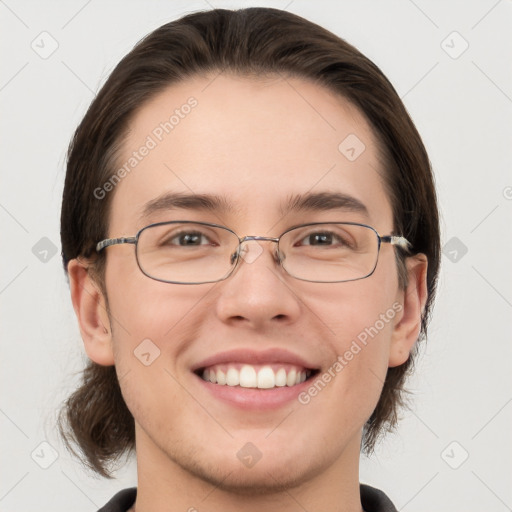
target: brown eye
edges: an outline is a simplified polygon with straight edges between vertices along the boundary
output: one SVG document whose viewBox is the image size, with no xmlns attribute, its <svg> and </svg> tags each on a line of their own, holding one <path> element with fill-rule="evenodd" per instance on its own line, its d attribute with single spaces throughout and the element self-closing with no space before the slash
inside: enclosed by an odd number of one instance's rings
<svg viewBox="0 0 512 512">
<path fill-rule="evenodd" d="M 342 237 L 334 233 L 325 231 L 323 232 L 317 232 L 311 233 L 304 237 L 297 245 L 312 246 L 320 247 L 339 246 L 344 246 L 348 245 L 346 240 Z"/>
<path fill-rule="evenodd" d="M 212 243 L 208 237 L 205 234 L 198 231 L 187 231 L 185 232 L 176 233 L 169 237 L 164 240 L 161 245 L 170 246 L 175 246 L 179 247 L 212 245 Z"/>
<path fill-rule="evenodd" d="M 306 245 L 331 245 L 333 241 L 333 237 L 332 234 L 328 233 L 314 233 L 316 234 L 309 235 L 306 238 L 307 242 Z"/>
</svg>

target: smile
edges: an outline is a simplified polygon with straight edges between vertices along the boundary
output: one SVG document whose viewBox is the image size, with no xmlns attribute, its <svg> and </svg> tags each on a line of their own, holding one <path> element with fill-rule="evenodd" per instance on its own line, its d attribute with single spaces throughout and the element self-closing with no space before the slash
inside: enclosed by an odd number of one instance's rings
<svg viewBox="0 0 512 512">
<path fill-rule="evenodd" d="M 224 386 L 260 389 L 272 389 L 278 387 L 292 387 L 302 383 L 318 372 L 317 371 L 299 366 L 288 364 L 263 364 L 254 365 L 239 363 L 230 363 L 228 364 L 214 365 L 207 368 L 200 369 L 196 372 L 204 381 Z"/>
</svg>

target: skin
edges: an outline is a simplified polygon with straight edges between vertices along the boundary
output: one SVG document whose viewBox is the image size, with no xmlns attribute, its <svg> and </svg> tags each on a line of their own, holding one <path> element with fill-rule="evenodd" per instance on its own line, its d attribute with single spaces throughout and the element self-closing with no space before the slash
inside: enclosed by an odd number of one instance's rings
<svg viewBox="0 0 512 512">
<path fill-rule="evenodd" d="M 262 242 L 263 253 L 252 263 L 242 263 L 229 279 L 215 284 L 183 285 L 161 283 L 144 276 L 137 266 L 132 245 L 109 246 L 105 282 L 109 304 L 87 271 L 87 262 L 72 260 L 69 265 L 72 298 L 88 357 L 102 366 L 115 364 L 123 396 L 135 419 L 138 474 L 137 512 L 157 512 L 195 509 L 214 511 L 290 511 L 294 510 L 361 512 L 358 471 L 362 428 L 378 402 L 387 368 L 405 363 L 419 334 L 421 314 L 426 301 L 426 259 L 422 254 L 407 259 L 409 282 L 406 291 L 399 288 L 393 247 L 383 243 L 374 275 L 354 282 L 323 284 L 304 282 L 289 277 L 272 259 L 272 243 Z M 363 116 L 350 103 L 315 84 L 292 78 L 255 79 L 224 75 L 191 79 L 170 87 L 141 108 L 134 118 L 119 161 L 121 166 L 155 128 L 192 95 L 199 103 L 117 186 L 114 192 L 108 236 L 130 236 L 149 223 L 182 218 L 224 224 L 241 235 L 279 236 L 286 228 L 303 222 L 352 221 L 370 224 L 383 236 L 393 232 L 391 207 L 382 178 L 382 168 L 374 136 Z M 294 401 L 274 411 L 246 412 L 211 398 L 190 371 L 192 365 L 218 352 L 240 347 L 258 350 L 277 347 L 290 350 L 326 371 L 360 333 L 396 303 L 403 308 L 307 406 Z M 234 206 L 232 211 L 169 210 L 141 219 L 143 205 L 166 191 L 221 194 Z M 291 212 L 283 216 L 279 207 L 290 195 L 310 192 L 344 192 L 366 204 L 368 216 L 353 211 Z M 348 134 L 356 134 L 367 149 L 352 163 L 337 148 Z M 142 340 L 149 338 L 162 353 L 150 366 L 145 366 L 132 354 Z M 235 455 L 249 441 L 264 455 L 252 468 L 245 467 Z"/>
</svg>

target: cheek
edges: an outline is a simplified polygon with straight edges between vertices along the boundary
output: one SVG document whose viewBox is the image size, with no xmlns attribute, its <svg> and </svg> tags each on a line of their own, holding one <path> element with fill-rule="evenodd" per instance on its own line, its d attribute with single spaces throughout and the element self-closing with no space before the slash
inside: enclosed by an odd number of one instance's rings
<svg viewBox="0 0 512 512">
<path fill-rule="evenodd" d="M 375 278 L 339 284 L 315 293 L 310 292 L 307 301 L 308 306 L 325 326 L 325 341 L 331 348 L 332 359 L 319 377 L 320 382 L 305 392 L 304 403 L 318 395 L 318 410 L 327 410 L 330 404 L 336 403 L 340 408 L 336 413 L 338 421 L 350 423 L 350 415 L 357 415 L 362 423 L 368 418 L 377 403 L 384 383 L 388 365 L 390 346 L 394 324 L 398 314 L 394 294 L 389 292 L 385 294 L 382 290 L 390 290 L 382 283 L 389 277 L 375 274 Z M 322 392 L 324 388 L 329 389 L 327 393 Z"/>
<path fill-rule="evenodd" d="M 352 341 L 356 341 L 362 346 L 368 341 L 374 339 L 380 339 L 378 346 L 372 347 L 378 353 L 386 352 L 387 345 L 385 341 L 390 339 L 396 313 L 396 272 L 382 272 L 382 276 L 377 272 L 366 279 L 356 281 L 334 284 L 320 288 L 310 288 L 302 293 L 307 307 L 324 327 L 328 335 L 327 342 L 338 349 L 338 354 L 349 349 Z"/>
<path fill-rule="evenodd" d="M 133 264 L 126 258 L 119 261 L 113 260 L 106 273 L 106 284 L 108 292 L 110 315 L 113 331 L 113 345 L 116 364 L 121 375 L 134 366 L 139 369 L 141 354 L 148 354 L 144 359 L 164 361 L 166 366 L 172 370 L 179 358 L 184 346 L 184 340 L 194 339 L 208 309 L 205 305 L 208 301 L 209 293 L 214 284 L 189 287 L 158 282 L 145 276 L 138 268 L 134 260 Z"/>
<path fill-rule="evenodd" d="M 387 324 L 379 331 L 380 324 L 375 327 L 374 322 L 370 323 L 371 316 L 356 316 L 355 311 L 350 317 L 350 327 L 346 321 L 345 328 L 339 332 L 334 343 L 335 359 L 302 394 L 300 401 L 308 410 L 308 417 L 315 417 L 318 423 L 316 427 L 320 430 L 327 425 L 328 432 L 326 436 L 335 439 L 342 431 L 345 436 L 353 436 L 367 421 L 376 407 L 382 391 L 388 366 L 389 344 L 391 329 Z"/>
<path fill-rule="evenodd" d="M 137 266 L 135 256 L 131 254 L 116 259 L 112 259 L 106 273 L 106 282 L 108 293 L 110 311 L 114 320 L 125 334 L 129 333 L 132 338 L 153 337 L 158 340 L 169 334 L 176 325 L 184 319 L 198 301 L 208 293 L 210 285 L 201 285 L 194 288 L 159 282 L 144 275 Z"/>
<path fill-rule="evenodd" d="M 201 414 L 194 402 L 190 400 L 179 383 L 183 377 L 183 355 L 190 341 L 197 338 L 199 326 L 206 322 L 203 316 L 208 309 L 204 307 L 211 284 L 193 288 L 157 282 L 146 277 L 137 269 L 137 273 L 131 274 L 129 279 L 121 278 L 122 272 L 113 271 L 109 276 L 108 282 L 110 314 L 113 327 L 113 345 L 116 370 L 124 399 L 128 408 L 137 421 L 149 429 L 157 427 L 147 422 L 162 421 L 161 428 L 172 429 L 173 425 L 162 411 L 158 415 L 155 411 L 170 410 L 174 413 L 181 411 L 185 407 L 192 408 L 197 415 Z"/>
</svg>

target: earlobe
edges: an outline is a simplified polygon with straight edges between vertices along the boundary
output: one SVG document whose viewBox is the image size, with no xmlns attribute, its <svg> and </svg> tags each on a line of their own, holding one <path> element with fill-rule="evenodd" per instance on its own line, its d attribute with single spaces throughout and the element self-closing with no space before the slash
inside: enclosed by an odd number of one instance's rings
<svg viewBox="0 0 512 512">
<path fill-rule="evenodd" d="M 396 367 L 406 362 L 419 336 L 421 329 L 421 323 L 424 310 L 428 295 L 427 282 L 427 270 L 428 262 L 425 254 L 417 254 L 407 259 L 406 262 L 408 277 L 408 283 L 406 288 L 400 292 L 402 308 L 401 316 L 394 326 L 390 348 L 389 361 L 388 367 Z"/>
<path fill-rule="evenodd" d="M 68 271 L 72 303 L 77 317 L 86 353 L 90 359 L 100 365 L 109 366 L 114 364 L 114 359 L 112 345 L 112 334 L 109 319 L 106 308 L 106 300 L 98 286 L 92 279 L 85 264 L 77 259 L 72 259 L 68 265 Z"/>
</svg>

